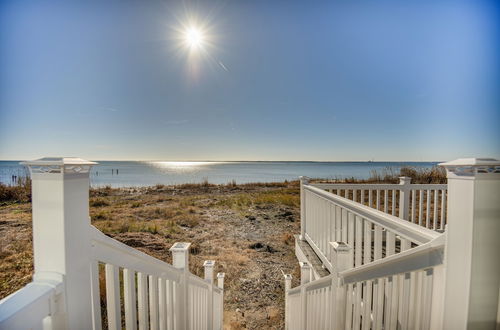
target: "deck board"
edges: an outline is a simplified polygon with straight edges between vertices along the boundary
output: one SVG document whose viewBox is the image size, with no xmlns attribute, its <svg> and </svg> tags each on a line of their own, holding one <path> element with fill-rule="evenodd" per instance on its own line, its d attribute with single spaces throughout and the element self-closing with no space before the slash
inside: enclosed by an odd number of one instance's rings
<svg viewBox="0 0 500 330">
<path fill-rule="evenodd" d="M 327 276 L 331 274 L 330 273 L 327 269 L 323 267 L 323 264 L 317 255 L 307 241 L 299 239 L 298 235 L 295 235 L 295 238 L 296 242 L 308 260 L 311 266 L 316 273 L 321 277 Z"/>
</svg>

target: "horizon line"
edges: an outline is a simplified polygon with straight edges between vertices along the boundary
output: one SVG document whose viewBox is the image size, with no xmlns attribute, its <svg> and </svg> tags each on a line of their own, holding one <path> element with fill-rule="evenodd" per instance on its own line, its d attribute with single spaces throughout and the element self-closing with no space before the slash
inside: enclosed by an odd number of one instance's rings
<svg viewBox="0 0 500 330">
<path fill-rule="evenodd" d="M 332 163 L 336 162 L 355 163 L 367 163 L 374 162 L 372 163 L 388 162 L 403 163 L 407 162 L 416 163 L 436 163 L 445 162 L 442 160 L 171 160 L 147 159 L 143 160 L 131 159 L 89 159 L 90 161 L 103 162 L 170 162 L 211 162 L 215 163 L 220 162 L 232 163 L 243 162 L 299 162 L 322 163 Z M 0 161 L 7 161 L 12 162 L 20 161 L 25 161 L 28 159 L 0 159 Z"/>
</svg>

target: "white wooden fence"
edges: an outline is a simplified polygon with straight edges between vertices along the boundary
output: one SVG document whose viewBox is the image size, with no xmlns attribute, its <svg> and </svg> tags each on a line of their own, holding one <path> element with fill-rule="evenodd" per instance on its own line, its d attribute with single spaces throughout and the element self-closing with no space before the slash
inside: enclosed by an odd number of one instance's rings
<svg viewBox="0 0 500 330">
<path fill-rule="evenodd" d="M 309 264 L 301 263 L 301 286 L 290 289 L 291 276 L 285 276 L 286 325 L 287 329 L 495 329 L 500 323 L 500 259 L 497 254 L 500 249 L 500 242 L 497 238 L 500 231 L 500 162 L 492 159 L 463 159 L 443 164 L 448 172 L 448 223 L 445 233 L 440 233 L 386 213 L 375 208 L 323 190 L 324 186 L 313 186 L 302 180 L 301 189 L 301 238 L 311 245 L 331 275 L 313 281 Z M 355 190 L 372 190 L 371 186 L 366 188 L 356 186 Z"/>
<path fill-rule="evenodd" d="M 34 262 L 35 270 L 32 283 L 0 301 L 0 329 L 102 329 L 101 311 L 105 311 L 108 329 L 143 329 L 222 329 L 224 273 L 218 273 L 218 286 L 213 283 L 214 261 L 205 261 L 205 280 L 189 273 L 189 243 L 177 243 L 172 246 L 173 266 L 108 237 L 90 224 L 89 213 L 89 169 L 95 163 L 73 158 L 45 158 L 40 160 L 26 163 L 30 167 L 32 180 L 33 230 Z M 100 274 L 105 278 L 104 289 L 100 287 Z M 101 288 L 105 292 L 105 299 L 100 297 Z"/>
<path fill-rule="evenodd" d="M 411 184 L 411 178 L 407 177 L 400 177 L 400 184 L 357 184 L 335 183 L 309 183 L 308 178 L 302 176 L 301 180 L 302 184 L 319 188 L 349 199 L 412 222 L 424 227 L 440 231 L 444 230 L 446 223 L 447 184 Z"/>
</svg>

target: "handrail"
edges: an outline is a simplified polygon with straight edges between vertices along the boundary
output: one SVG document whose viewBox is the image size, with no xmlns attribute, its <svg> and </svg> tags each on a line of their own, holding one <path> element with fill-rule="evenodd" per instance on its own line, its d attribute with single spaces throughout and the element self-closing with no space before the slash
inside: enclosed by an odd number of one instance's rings
<svg viewBox="0 0 500 330">
<path fill-rule="evenodd" d="M 439 237 L 440 233 L 423 227 L 413 223 L 406 221 L 394 216 L 350 200 L 345 198 L 328 192 L 319 188 L 309 185 L 304 185 L 304 189 L 309 191 L 344 208 L 350 212 L 368 220 L 391 231 L 392 232 L 420 245 L 428 242 Z"/>
<path fill-rule="evenodd" d="M 0 300 L 1 309 L 0 312 L 0 329 L 17 329 L 21 323 L 25 329 L 33 328 L 41 328 L 43 319 L 55 312 L 52 300 L 62 289 L 63 281 L 37 281 L 30 283 L 21 289 L 6 297 Z"/>
<path fill-rule="evenodd" d="M 150 256 L 138 250 L 128 246 L 112 238 L 107 236 L 93 226 L 90 226 L 90 230 L 92 249 L 95 260 L 140 272 L 144 272 L 159 277 L 166 277 L 177 282 L 183 271 L 172 266 L 172 265 Z"/>
<path fill-rule="evenodd" d="M 355 189 L 359 190 L 364 189 L 368 189 L 389 190 L 398 188 L 401 185 L 397 184 L 359 184 L 339 183 L 309 183 L 309 185 L 322 189 Z"/>
<path fill-rule="evenodd" d="M 331 285 L 331 280 L 332 282 L 333 275 L 328 275 L 328 276 L 321 278 L 315 281 L 310 282 L 304 285 L 306 292 L 310 291 L 327 287 Z"/>
<path fill-rule="evenodd" d="M 398 274 L 411 272 L 436 266 L 442 264 L 444 258 L 445 234 L 441 234 L 438 238 L 425 244 L 379 260 L 345 271 L 338 273 L 344 285 L 357 282 L 361 282 L 374 279 Z"/>
<path fill-rule="evenodd" d="M 201 288 L 209 290 L 208 289 L 211 284 L 212 286 L 214 285 L 207 282 L 199 277 L 191 273 L 189 273 L 188 276 L 188 280 L 189 284 L 195 285 Z"/>
<path fill-rule="evenodd" d="M 338 275 L 343 285 L 370 280 L 383 277 L 434 267 L 443 263 L 445 240 L 446 234 L 441 234 L 439 237 L 425 244 L 419 246 L 385 258 L 374 261 L 364 265 L 341 272 Z M 298 286 L 287 291 L 287 295 L 290 296 L 300 293 L 302 288 L 308 291 L 319 289 L 330 286 L 335 275 L 331 274 L 316 280 Z"/>
<path fill-rule="evenodd" d="M 410 184 L 409 186 L 411 190 L 424 190 L 428 189 L 435 190 L 446 190 L 448 189 L 448 185 L 446 184 Z"/>
<path fill-rule="evenodd" d="M 369 189 L 378 190 L 390 190 L 397 189 L 401 188 L 401 184 L 387 184 L 357 183 L 352 184 L 348 183 L 309 183 L 309 185 L 322 189 L 348 189 L 365 190 Z M 427 189 L 446 190 L 447 188 L 447 184 L 410 184 L 409 187 L 413 190 Z"/>
<path fill-rule="evenodd" d="M 295 294 L 300 294 L 301 290 L 301 286 L 297 286 L 297 287 L 291 289 L 287 291 L 287 295 L 290 296 L 297 295 Z"/>
<path fill-rule="evenodd" d="M 329 275 L 313 281 L 312 281 L 302 285 L 300 285 L 292 289 L 288 290 L 288 295 L 293 295 L 297 293 L 301 293 L 300 292 L 303 287 L 307 292 L 313 290 L 324 288 L 330 286 L 333 278 L 333 275 Z"/>
<path fill-rule="evenodd" d="M 201 278 L 194 274 L 190 273 L 188 273 L 188 279 L 189 283 L 208 290 L 211 285 L 214 292 L 221 293 L 222 293 L 223 290 L 219 288 L 219 287 L 212 283 L 210 283 Z"/>
<path fill-rule="evenodd" d="M 217 286 L 215 285 L 213 285 L 213 289 L 214 293 L 222 294 L 223 292 L 223 290 Z"/>
</svg>

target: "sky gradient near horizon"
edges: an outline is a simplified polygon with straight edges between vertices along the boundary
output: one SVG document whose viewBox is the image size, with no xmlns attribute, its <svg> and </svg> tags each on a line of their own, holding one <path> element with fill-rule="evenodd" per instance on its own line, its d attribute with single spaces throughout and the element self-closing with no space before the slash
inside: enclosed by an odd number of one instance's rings
<svg viewBox="0 0 500 330">
<path fill-rule="evenodd" d="M 493 1 L 385 1 L 377 2 L 225 0 L 192 2 L 154 1 L 90 1 L 84 2 L 0 1 L 0 159 L 29 159 L 47 156 L 76 156 L 90 159 L 111 160 L 309 160 L 322 161 L 361 160 L 448 160 L 461 157 L 500 157 L 500 33 L 499 6 Z M 205 52 L 192 56 L 179 43 L 179 31 L 190 19 L 205 27 L 207 38 Z"/>
</svg>

